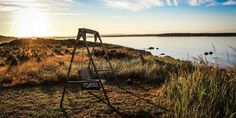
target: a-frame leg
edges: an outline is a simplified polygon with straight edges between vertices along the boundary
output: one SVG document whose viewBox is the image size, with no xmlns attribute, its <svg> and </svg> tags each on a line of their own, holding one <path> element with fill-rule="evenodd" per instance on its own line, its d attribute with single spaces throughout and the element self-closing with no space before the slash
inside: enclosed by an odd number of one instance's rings
<svg viewBox="0 0 236 118">
<path fill-rule="evenodd" d="M 111 64 L 110 60 L 108 56 L 107 51 L 106 51 L 101 38 L 99 34 L 96 34 L 96 36 L 99 40 L 101 42 L 101 46 L 105 53 L 105 56 L 110 68 L 112 72 L 112 74 L 114 77 L 116 81 L 119 88 L 121 88 L 121 87 L 118 80 L 114 70 Z"/>
<path fill-rule="evenodd" d="M 76 50 L 78 42 L 79 38 L 80 40 L 81 35 L 78 35 L 77 39 L 78 39 L 76 42 L 75 46 L 74 47 L 71 59 L 68 72 L 67 75 L 67 77 L 65 81 L 62 95 L 60 103 L 60 108 L 63 109 L 64 109 L 63 106 L 64 97 L 66 92 L 67 85 L 68 81 L 71 71 L 72 65 L 74 58 L 74 57 Z"/>
<path fill-rule="evenodd" d="M 97 77 L 98 77 L 99 81 L 100 84 L 105 97 L 109 106 L 111 106 L 110 100 L 109 99 L 107 95 L 103 85 L 101 79 L 99 75 L 96 67 L 92 56 L 90 51 L 86 43 L 85 44 L 86 48 L 88 53 L 89 59 L 93 66 Z M 85 42 L 86 39 L 86 35 L 83 35 L 82 37 Z M 96 38 L 96 34 L 94 37 Z"/>
</svg>

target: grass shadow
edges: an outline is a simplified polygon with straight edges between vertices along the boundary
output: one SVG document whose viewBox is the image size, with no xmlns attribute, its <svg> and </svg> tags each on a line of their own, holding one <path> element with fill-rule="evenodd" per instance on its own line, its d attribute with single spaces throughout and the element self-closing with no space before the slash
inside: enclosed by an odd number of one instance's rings
<svg viewBox="0 0 236 118">
<path fill-rule="evenodd" d="M 62 108 L 61 107 L 61 112 L 63 112 L 63 114 L 64 118 L 69 118 L 69 116 L 67 112 L 66 113 L 66 109 Z"/>
<path fill-rule="evenodd" d="M 114 105 L 108 104 L 108 103 L 103 100 L 105 99 L 103 99 L 92 92 L 90 91 L 87 92 L 92 95 L 94 97 L 98 99 L 103 103 L 107 105 L 111 108 L 111 111 L 109 112 L 116 112 L 120 117 L 125 118 L 127 117 L 127 115 L 121 112 L 120 113 L 120 109 L 113 106 Z"/>
<path fill-rule="evenodd" d="M 170 112 L 170 110 L 161 105 L 158 105 L 153 102 L 150 100 L 140 97 L 142 95 L 138 95 L 130 91 L 129 91 L 126 89 L 122 87 L 118 87 L 121 89 L 125 91 L 125 93 L 127 93 L 141 100 L 145 101 L 145 102 L 154 106 L 157 108 L 161 109 L 167 112 Z"/>
<path fill-rule="evenodd" d="M 131 86 L 136 88 L 141 89 L 145 91 L 146 91 L 150 90 L 146 88 L 144 84 L 143 86 L 137 83 L 132 83 L 132 85 L 127 85 L 129 84 L 123 81 L 124 82 L 119 81 L 118 84 L 117 81 L 108 81 L 107 85 L 108 84 L 114 86 L 114 85 L 118 87 L 120 89 L 133 96 L 141 100 L 145 101 L 145 102 L 154 106 L 157 108 L 161 109 L 167 112 L 169 112 L 171 111 L 163 106 L 159 105 L 158 105 L 151 101 L 147 99 L 140 97 L 142 95 L 138 95 L 130 91 L 129 91 L 123 87 L 121 86 Z M 163 82 L 162 82 L 158 84 L 148 84 L 148 86 L 155 87 L 159 88 L 160 87 L 165 83 Z M 117 84 L 115 84 L 116 82 Z"/>
</svg>

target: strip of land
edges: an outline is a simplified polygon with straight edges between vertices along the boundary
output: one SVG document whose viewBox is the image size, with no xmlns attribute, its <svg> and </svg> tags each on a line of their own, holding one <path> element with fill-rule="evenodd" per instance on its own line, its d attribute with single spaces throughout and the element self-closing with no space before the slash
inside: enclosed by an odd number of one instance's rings
<svg viewBox="0 0 236 118">
<path fill-rule="evenodd" d="M 236 33 L 165 33 L 161 34 L 122 34 L 118 35 L 120 34 L 116 35 L 102 35 L 102 37 L 147 37 L 151 36 L 156 37 L 154 36 L 159 37 L 203 37 L 201 36 L 206 37 L 204 36 L 209 37 L 231 37 L 236 36 Z"/>
<path fill-rule="evenodd" d="M 163 33 L 161 34 L 102 34 L 101 37 L 236 37 L 236 33 Z M 47 38 L 62 39 L 74 38 L 77 36 L 51 36 L 49 37 L 34 37 L 37 38 L 42 38 L 49 39 Z M 5 42 L 13 40 L 17 38 L 18 37 L 6 36 L 0 35 L 0 42 Z M 92 36 L 87 36 L 90 37 Z M 29 36 L 28 38 L 30 38 Z"/>
</svg>

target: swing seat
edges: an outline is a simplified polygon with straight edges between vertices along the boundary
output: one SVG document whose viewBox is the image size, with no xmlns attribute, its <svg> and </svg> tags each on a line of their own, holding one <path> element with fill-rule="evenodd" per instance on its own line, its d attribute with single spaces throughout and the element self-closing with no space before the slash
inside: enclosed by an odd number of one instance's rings
<svg viewBox="0 0 236 118">
<path fill-rule="evenodd" d="M 102 69 L 97 69 L 97 70 L 100 76 L 101 75 L 105 75 L 109 73 L 111 71 Z M 91 72 L 91 75 L 94 76 L 97 74 L 95 72 Z"/>
<path fill-rule="evenodd" d="M 79 76 L 83 81 L 81 85 L 81 89 L 86 90 L 100 90 L 100 84 L 99 79 L 96 79 L 92 78 L 91 73 L 88 67 L 84 68 L 78 71 L 79 75 Z"/>
<path fill-rule="evenodd" d="M 99 79 L 95 78 L 92 78 L 90 71 L 88 67 L 84 68 L 78 71 L 79 76 L 81 80 L 76 80 L 66 81 L 69 83 L 82 83 L 81 85 L 81 89 L 84 90 L 100 90 L 100 88 L 101 88 Z"/>
</svg>

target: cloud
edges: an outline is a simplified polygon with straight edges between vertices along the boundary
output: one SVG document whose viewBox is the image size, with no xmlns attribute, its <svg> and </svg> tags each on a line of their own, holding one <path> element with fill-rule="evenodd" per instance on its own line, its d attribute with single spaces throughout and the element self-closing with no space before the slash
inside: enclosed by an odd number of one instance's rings
<svg viewBox="0 0 236 118">
<path fill-rule="evenodd" d="M 205 5 L 210 6 L 214 6 L 218 3 L 214 0 L 187 0 L 189 5 L 192 6 L 196 6 Z"/>
<path fill-rule="evenodd" d="M 224 1 L 223 5 L 236 5 L 236 1 L 234 0 L 229 0 L 225 2 Z"/>
<path fill-rule="evenodd" d="M 178 1 L 176 0 L 165 0 L 166 4 L 166 5 L 171 6 L 178 6 Z"/>
<path fill-rule="evenodd" d="M 16 11 L 23 9 L 29 8 L 33 8 L 39 10 L 46 11 L 50 10 L 61 9 L 71 5 L 73 5 L 74 0 L 1 0 L 0 3 L 0 12 L 3 11 L 13 12 Z"/>
<path fill-rule="evenodd" d="M 155 7 L 159 7 L 167 5 L 168 6 L 176 6 L 178 5 L 178 1 L 176 0 L 104 0 L 105 4 L 110 7 L 124 9 L 135 11 L 137 11 L 145 9 L 149 9 Z"/>
<path fill-rule="evenodd" d="M 142 10 L 147 9 L 158 7 L 167 6 L 177 6 L 181 5 L 198 6 L 211 6 L 228 5 L 236 5 L 236 0 L 228 0 L 227 2 L 223 2 L 218 0 L 103 0 L 106 6 L 114 8 L 125 9 L 134 11 L 138 11 Z"/>
<path fill-rule="evenodd" d="M 135 11 L 143 10 L 144 9 L 148 9 L 156 7 L 169 6 L 178 6 L 178 5 L 183 3 L 187 4 L 191 6 L 197 6 L 204 5 L 213 6 L 217 5 L 217 2 L 214 0 L 103 0 L 105 3 L 105 5 L 110 7 L 124 9 Z"/>
<path fill-rule="evenodd" d="M 76 13 L 51 13 L 51 15 L 60 16 L 86 16 L 88 14 Z"/>
</svg>

